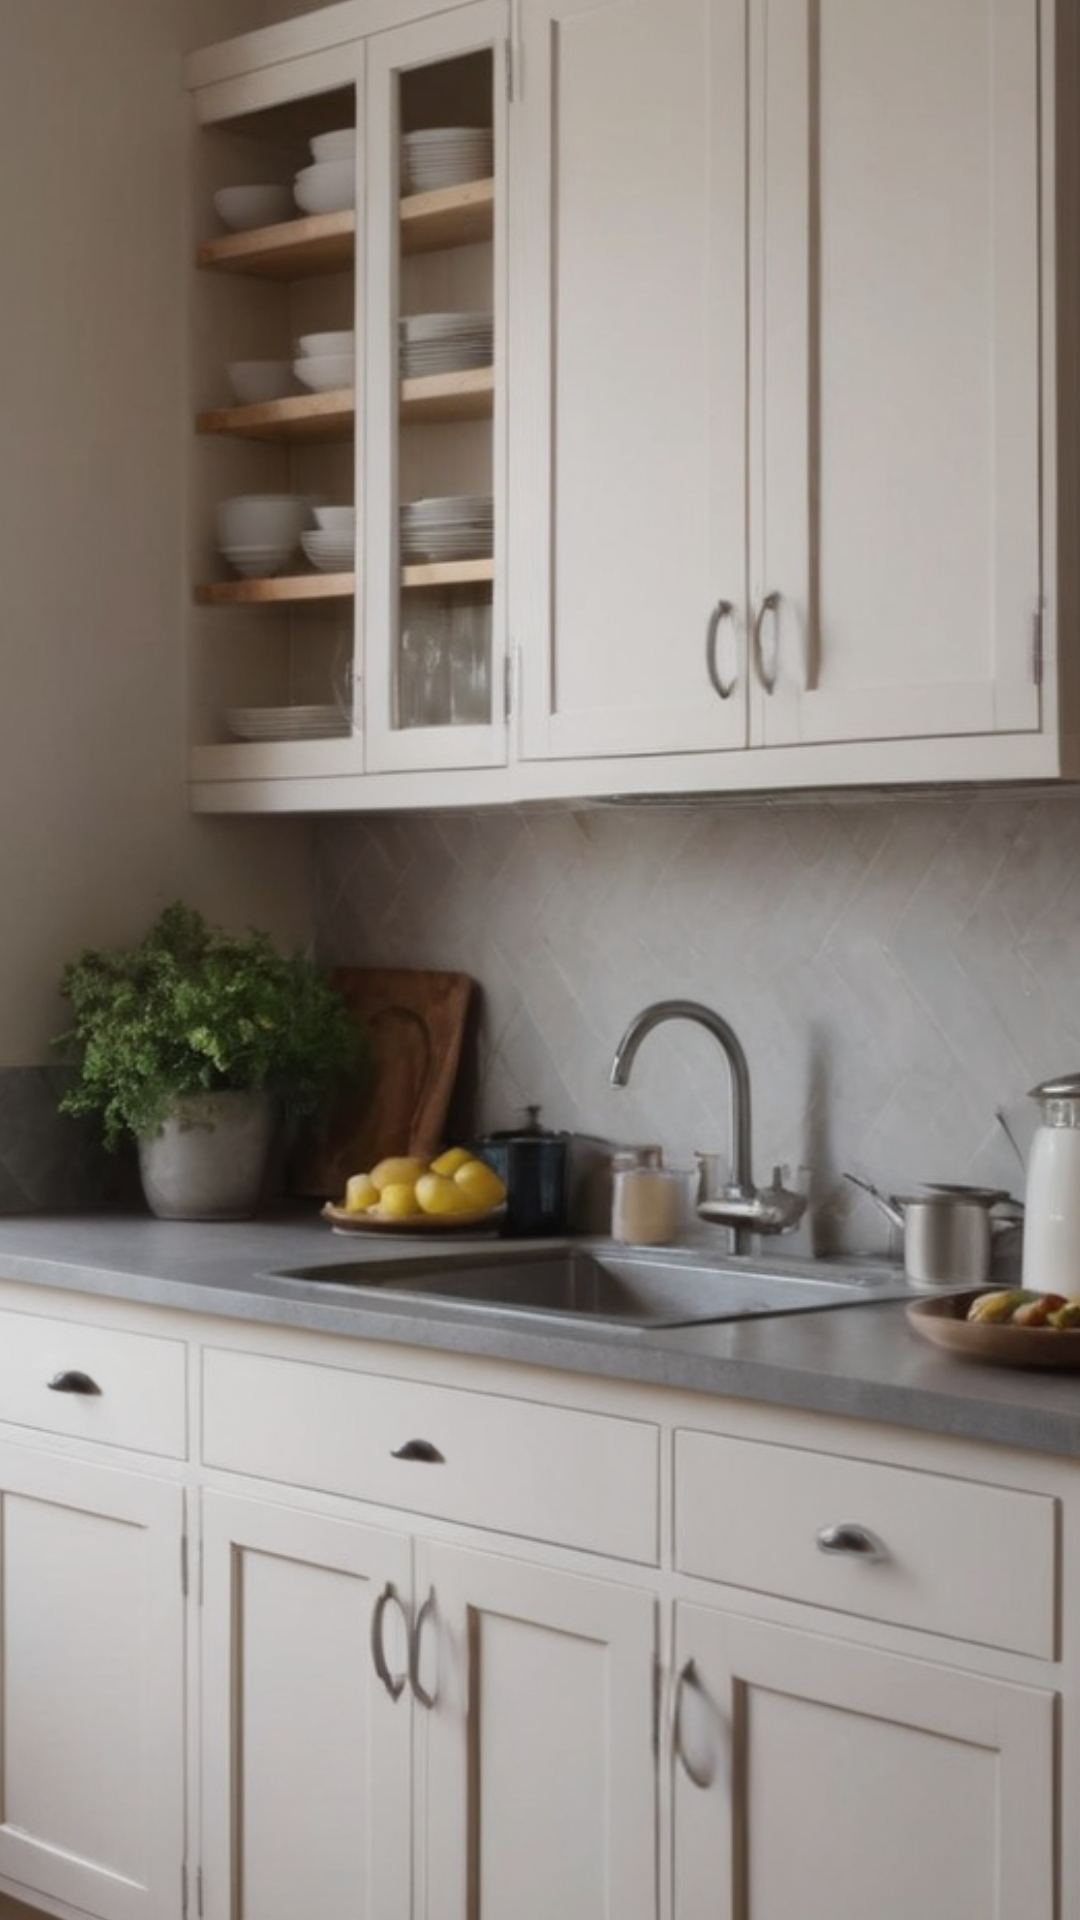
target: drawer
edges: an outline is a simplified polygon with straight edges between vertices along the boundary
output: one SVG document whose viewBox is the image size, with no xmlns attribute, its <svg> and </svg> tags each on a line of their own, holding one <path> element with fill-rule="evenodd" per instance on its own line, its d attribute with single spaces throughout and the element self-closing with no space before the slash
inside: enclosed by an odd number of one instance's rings
<svg viewBox="0 0 1080 1920">
<path fill-rule="evenodd" d="M 680 1571 L 739 1587 L 992 1647 L 1048 1658 L 1056 1653 L 1057 1504 L 1052 1497 L 903 1468 L 684 1430 L 675 1441 L 675 1563 Z M 861 1528 L 880 1544 L 881 1557 L 825 1552 L 818 1542 L 819 1529 Z"/>
<path fill-rule="evenodd" d="M 5 1310 L 0 1313 L 0 1421 L 181 1460 L 187 1453 L 186 1346 L 180 1341 Z M 49 1383 L 73 1374 L 85 1376 L 98 1391 L 78 1392 L 60 1390 Z"/>
<path fill-rule="evenodd" d="M 650 1565 L 658 1561 L 659 1433 L 652 1424 L 493 1395 L 241 1352 L 208 1349 L 203 1356 L 203 1458 L 207 1465 L 308 1489 L 347 1496 Z"/>
</svg>

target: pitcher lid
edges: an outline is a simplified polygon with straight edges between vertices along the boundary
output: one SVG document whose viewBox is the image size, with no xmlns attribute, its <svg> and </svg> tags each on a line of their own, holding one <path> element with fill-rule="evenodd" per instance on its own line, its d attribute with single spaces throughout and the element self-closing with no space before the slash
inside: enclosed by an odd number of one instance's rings
<svg viewBox="0 0 1080 1920">
<path fill-rule="evenodd" d="M 1030 1097 L 1037 1099 L 1080 1099 L 1080 1072 L 1070 1075 L 1061 1076 L 1048 1081 L 1030 1090 Z"/>
</svg>

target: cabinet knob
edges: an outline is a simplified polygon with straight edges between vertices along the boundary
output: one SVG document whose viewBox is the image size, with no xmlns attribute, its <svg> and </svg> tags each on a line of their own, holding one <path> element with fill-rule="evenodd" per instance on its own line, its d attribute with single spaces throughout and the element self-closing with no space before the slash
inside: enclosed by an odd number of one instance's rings
<svg viewBox="0 0 1080 1920">
<path fill-rule="evenodd" d="M 416 1461 L 433 1464 L 445 1464 L 444 1455 L 430 1442 L 423 1439 L 411 1439 L 397 1449 L 391 1450 L 391 1457 L 401 1460 Z"/>
<path fill-rule="evenodd" d="M 61 1370 L 47 1383 L 49 1390 L 58 1392 L 85 1395 L 100 1395 L 102 1390 L 92 1378 L 84 1372 L 76 1370 Z"/>
<path fill-rule="evenodd" d="M 722 598 L 713 609 L 708 622 L 706 637 L 706 669 L 712 687 L 721 700 L 726 700 L 731 696 L 737 681 L 737 672 L 733 672 L 726 680 L 721 674 L 718 662 L 718 642 L 720 630 L 725 621 L 729 620 L 734 624 L 734 603 Z"/>
<path fill-rule="evenodd" d="M 879 1562 L 888 1558 L 888 1551 L 883 1542 L 868 1529 L 859 1524 L 849 1522 L 823 1527 L 816 1533 L 816 1542 L 819 1549 L 826 1554 L 859 1559 L 868 1562 Z"/>
</svg>

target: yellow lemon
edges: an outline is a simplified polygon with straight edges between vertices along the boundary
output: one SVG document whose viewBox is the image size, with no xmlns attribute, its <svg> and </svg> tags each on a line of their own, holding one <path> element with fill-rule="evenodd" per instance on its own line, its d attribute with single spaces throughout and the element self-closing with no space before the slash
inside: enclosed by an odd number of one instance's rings
<svg viewBox="0 0 1080 1920">
<path fill-rule="evenodd" d="M 480 1210 L 492 1208 L 500 1204 L 506 1197 L 506 1189 L 501 1179 L 487 1163 L 478 1159 L 470 1159 L 460 1166 L 452 1177 L 467 1196 L 471 1207 Z"/>
<path fill-rule="evenodd" d="M 431 1171 L 437 1175 L 452 1176 L 465 1164 L 475 1157 L 467 1150 L 461 1147 L 454 1147 L 443 1152 L 431 1162 Z"/>
<path fill-rule="evenodd" d="M 391 1185 L 403 1184 L 411 1186 L 425 1169 L 425 1162 L 413 1156 L 391 1156 L 381 1160 L 371 1169 L 370 1177 L 376 1188 L 381 1192 Z"/>
<path fill-rule="evenodd" d="M 473 1204 L 454 1178 L 433 1169 L 419 1177 L 415 1187 L 416 1201 L 425 1214 L 435 1216 L 456 1214 L 471 1210 Z"/>
<path fill-rule="evenodd" d="M 379 1211 L 381 1217 L 389 1219 L 406 1219 L 417 1216 L 420 1211 L 417 1202 L 415 1186 L 412 1181 L 397 1181 L 384 1186 L 380 1192 Z"/>
<path fill-rule="evenodd" d="M 345 1210 L 352 1212 L 364 1212 L 379 1203 L 379 1190 L 368 1173 L 363 1172 L 350 1177 L 346 1183 L 344 1203 Z"/>
</svg>

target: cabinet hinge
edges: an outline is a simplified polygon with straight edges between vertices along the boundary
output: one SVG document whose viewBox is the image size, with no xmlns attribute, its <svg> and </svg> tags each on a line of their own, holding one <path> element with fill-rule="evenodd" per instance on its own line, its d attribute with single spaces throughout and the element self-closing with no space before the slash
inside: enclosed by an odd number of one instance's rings
<svg viewBox="0 0 1080 1920">
<path fill-rule="evenodd" d="M 1043 660 L 1044 610 L 1041 602 L 1032 614 L 1032 677 L 1035 686 L 1041 686 L 1043 679 Z"/>
</svg>

